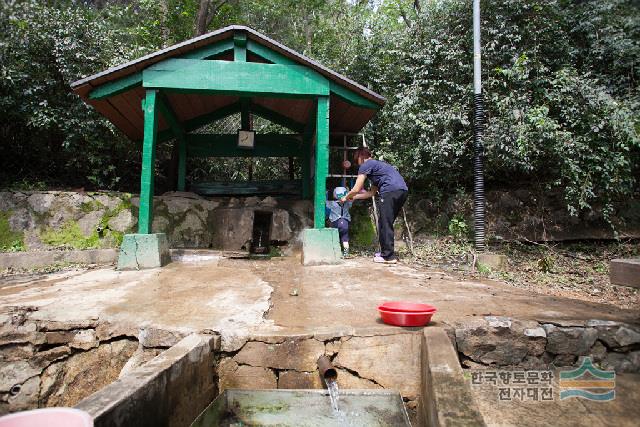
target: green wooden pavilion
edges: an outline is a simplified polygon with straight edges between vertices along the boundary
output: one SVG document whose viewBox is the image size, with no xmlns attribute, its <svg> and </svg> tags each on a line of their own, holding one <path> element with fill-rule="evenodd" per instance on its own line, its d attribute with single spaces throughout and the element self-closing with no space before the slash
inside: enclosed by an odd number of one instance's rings
<svg viewBox="0 0 640 427">
<path fill-rule="evenodd" d="M 158 144 L 175 139 L 178 145 L 178 190 L 185 190 L 186 156 L 227 157 L 292 157 L 300 160 L 302 175 L 302 197 L 314 199 L 314 232 L 305 233 L 303 252 L 307 252 L 307 264 L 335 257 L 335 230 L 323 230 L 325 218 L 324 207 L 328 167 L 330 134 L 358 133 L 384 104 L 385 98 L 248 27 L 242 26 L 229 26 L 153 53 L 144 57 L 79 80 L 71 84 L 74 92 L 103 115 L 133 141 L 142 141 L 143 147 L 138 234 L 125 236 L 118 267 L 129 268 L 162 265 L 167 262 L 168 250 L 165 236 L 152 233 L 155 152 Z M 237 113 L 241 114 L 242 129 L 236 134 L 205 134 L 192 132 L 205 125 Z M 249 116 L 254 114 L 298 133 L 277 135 L 250 133 Z"/>
</svg>

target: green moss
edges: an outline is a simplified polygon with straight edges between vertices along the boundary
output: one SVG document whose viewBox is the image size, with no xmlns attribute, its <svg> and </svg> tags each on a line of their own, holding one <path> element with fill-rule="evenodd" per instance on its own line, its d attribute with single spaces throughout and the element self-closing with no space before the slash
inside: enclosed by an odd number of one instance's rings
<svg viewBox="0 0 640 427">
<path fill-rule="evenodd" d="M 88 213 L 106 208 L 103 204 L 96 200 L 93 200 L 89 202 L 83 202 L 80 206 L 81 211 L 84 213 Z"/>
<path fill-rule="evenodd" d="M 24 243 L 24 232 L 17 232 L 12 230 L 9 223 L 9 219 L 11 215 L 11 211 L 0 211 L 0 251 L 5 252 L 9 251 L 10 252 L 24 251 L 26 249 Z"/>
<path fill-rule="evenodd" d="M 88 238 L 84 236 L 77 222 L 70 220 L 63 225 L 60 229 L 56 230 L 50 228 L 41 233 L 40 237 L 43 242 L 51 246 L 58 247 L 66 247 L 76 249 L 91 249 L 100 247 L 100 239 L 97 232 L 94 231 Z"/>
<path fill-rule="evenodd" d="M 351 220 L 349 233 L 350 235 L 350 245 L 355 248 L 370 248 L 375 245 L 376 239 L 376 233 L 375 226 L 369 213 L 368 205 L 354 205 L 350 211 L 352 220 Z"/>
</svg>

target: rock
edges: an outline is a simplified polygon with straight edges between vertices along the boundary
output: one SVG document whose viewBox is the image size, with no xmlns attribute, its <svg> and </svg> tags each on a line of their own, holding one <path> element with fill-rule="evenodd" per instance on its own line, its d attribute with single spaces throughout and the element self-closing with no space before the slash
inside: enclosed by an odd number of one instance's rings
<svg viewBox="0 0 640 427">
<path fill-rule="evenodd" d="M 206 224 L 199 215 L 189 210 L 184 217 L 183 221 L 178 224 L 173 230 L 170 236 L 172 247 L 208 247 L 211 237 Z"/>
<path fill-rule="evenodd" d="M 152 224 L 152 231 L 155 233 L 168 233 L 170 228 L 170 223 L 168 219 L 163 216 L 159 215 L 154 215 L 154 218 Z"/>
<path fill-rule="evenodd" d="M 95 328 L 97 325 L 97 320 L 64 321 L 60 321 L 46 320 L 41 322 L 40 323 L 40 330 L 47 332 L 56 331 L 68 331 L 76 329 L 84 329 Z"/>
<path fill-rule="evenodd" d="M 111 230 L 123 233 L 133 229 L 133 227 L 137 224 L 137 220 L 129 209 L 124 209 L 115 216 L 109 220 L 108 225 Z"/>
<path fill-rule="evenodd" d="M 78 225 L 82 233 L 85 237 L 89 237 L 96 231 L 96 227 L 99 225 L 101 220 L 104 215 L 104 210 L 99 210 L 88 213 L 78 220 Z"/>
<path fill-rule="evenodd" d="M 546 351 L 555 354 L 564 354 L 578 356 L 587 355 L 594 344 L 598 336 L 598 332 L 594 329 L 590 328 L 562 327 L 557 327 L 553 325 L 543 325 L 547 335 L 547 344 Z"/>
<path fill-rule="evenodd" d="M 596 341 L 590 352 L 590 354 L 595 362 L 601 362 L 605 360 L 607 355 L 607 349 L 600 341 Z"/>
<path fill-rule="evenodd" d="M 421 336 L 416 334 L 399 334 L 397 335 L 362 337 L 355 337 L 343 342 L 333 363 L 336 368 L 343 368 L 365 380 L 376 383 L 385 388 L 398 390 L 402 396 L 409 397 L 420 395 L 421 371 L 420 360 Z"/>
<path fill-rule="evenodd" d="M 612 326 L 606 325 L 596 327 L 598 338 L 606 344 L 610 348 L 619 348 L 629 346 L 640 343 L 640 333 L 627 325 L 620 326 L 616 325 Z"/>
<path fill-rule="evenodd" d="M 36 376 L 29 379 L 21 385 L 14 388 L 8 398 L 8 406 L 11 412 L 23 411 L 38 407 L 39 400 L 40 378 Z"/>
<path fill-rule="evenodd" d="M 14 385 L 20 385 L 29 379 L 40 374 L 41 369 L 33 366 L 26 360 L 18 360 L 18 361 L 0 364 L 0 392 L 9 392 Z"/>
<path fill-rule="evenodd" d="M 268 344 L 261 342 L 248 342 L 233 359 L 238 364 L 287 370 L 293 370 L 311 372 L 315 372 L 317 368 L 316 362 L 320 355 L 324 354 L 324 344 L 312 339 L 304 340 L 288 340 L 280 344 Z"/>
<path fill-rule="evenodd" d="M 616 371 L 616 373 L 640 373 L 640 351 L 635 351 L 625 354 L 624 353 L 608 352 L 606 359 L 602 363 L 603 369 L 611 369 Z"/>
<path fill-rule="evenodd" d="M 90 196 L 94 201 L 99 203 L 107 209 L 112 210 L 122 203 L 123 198 L 117 195 L 103 194 L 99 194 L 92 196 Z"/>
<path fill-rule="evenodd" d="M 162 347 L 167 348 L 174 345 L 184 337 L 183 333 L 176 332 L 154 328 L 141 328 L 138 337 L 138 339 L 141 345 L 148 348 Z"/>
<path fill-rule="evenodd" d="M 125 337 L 133 338 L 137 339 L 139 333 L 139 329 L 137 325 L 125 323 L 100 322 L 96 327 L 96 338 L 100 341 L 110 340 L 114 338 Z"/>
<path fill-rule="evenodd" d="M 510 328 L 512 323 L 511 324 L 511 319 L 507 318 L 508 317 L 490 316 L 486 316 L 485 319 L 490 327 L 495 328 Z"/>
<path fill-rule="evenodd" d="M 488 317 L 483 320 L 478 320 L 464 324 L 455 330 L 455 338 L 458 351 L 475 361 L 486 365 L 509 366 L 519 365 L 527 357 L 534 357 L 541 356 L 545 350 L 546 341 L 544 333 L 536 322 L 523 322 L 501 318 Z"/>
<path fill-rule="evenodd" d="M 74 354 L 66 360 L 52 364 L 44 371 L 41 378 L 42 382 L 41 401 L 45 406 L 73 406 L 82 399 L 117 379 L 120 372 L 125 364 L 135 351 L 138 345 L 134 342 L 127 340 L 118 340 L 87 351 Z"/>
<path fill-rule="evenodd" d="M 542 337 L 546 338 L 546 332 L 543 327 L 538 327 L 536 328 L 528 328 L 524 330 L 524 335 L 530 337 Z"/>
<path fill-rule="evenodd" d="M 27 359 L 33 356 L 34 352 L 34 347 L 29 343 L 21 343 L 17 344 L 10 344 L 0 347 L 0 362 L 16 361 L 17 360 Z"/>
<path fill-rule="evenodd" d="M 273 389 L 277 388 L 277 382 L 275 373 L 269 369 L 261 367 L 256 367 L 243 365 L 239 366 L 233 359 L 227 358 L 221 360 L 218 366 L 219 390 L 220 393 L 226 389 L 230 388 L 249 389 Z"/>
<path fill-rule="evenodd" d="M 45 334 L 37 331 L 37 327 L 35 323 L 29 323 L 22 326 L 4 325 L 0 329 L 0 346 L 11 344 L 23 343 L 40 344 L 45 343 Z"/>
<path fill-rule="evenodd" d="M 70 343 L 70 347 L 85 350 L 96 347 L 100 344 L 97 339 L 95 330 L 91 329 L 87 329 L 85 330 L 81 330 L 77 332 Z"/>
<path fill-rule="evenodd" d="M 273 212 L 270 240 L 274 240 L 285 241 L 289 241 L 292 237 L 292 232 L 289 221 L 289 214 L 286 210 L 278 209 Z"/>
<path fill-rule="evenodd" d="M 46 343 L 50 345 L 61 344 L 69 344 L 74 338 L 77 332 L 73 330 L 71 331 L 62 331 L 46 332 Z"/>
<path fill-rule="evenodd" d="M 38 213 L 44 213 L 50 210 L 53 203 L 56 198 L 56 195 L 51 193 L 34 193 L 28 197 L 27 201 L 29 205 L 32 210 Z"/>
<path fill-rule="evenodd" d="M 53 362 L 62 359 L 71 354 L 71 349 L 67 346 L 58 346 L 53 348 L 43 351 L 36 353 L 32 359 L 30 359 L 30 363 L 35 367 L 40 369 L 44 369 L 48 366 Z"/>
<path fill-rule="evenodd" d="M 148 349 L 139 344 L 137 349 L 131 357 L 126 363 L 120 372 L 118 378 L 121 378 L 129 374 L 134 371 L 138 367 L 143 365 L 155 357 L 164 350 L 158 349 Z"/>
<path fill-rule="evenodd" d="M 573 366 L 577 360 L 577 356 L 576 356 L 572 354 L 559 354 L 554 358 L 552 362 L 554 366 Z"/>
<path fill-rule="evenodd" d="M 270 196 L 267 197 L 266 197 L 260 202 L 260 206 L 269 207 L 276 207 L 278 204 L 277 200 L 274 198 Z"/>
<path fill-rule="evenodd" d="M 292 370 L 288 370 L 286 371 L 281 371 L 278 376 L 278 381 L 277 388 L 282 389 L 323 389 L 323 382 L 317 372 L 300 372 Z"/>
</svg>

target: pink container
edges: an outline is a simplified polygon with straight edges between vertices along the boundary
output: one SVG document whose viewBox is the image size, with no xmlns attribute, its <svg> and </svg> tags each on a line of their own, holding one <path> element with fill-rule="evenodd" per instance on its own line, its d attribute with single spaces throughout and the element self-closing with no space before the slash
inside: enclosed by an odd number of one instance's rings
<svg viewBox="0 0 640 427">
<path fill-rule="evenodd" d="M 39 409 L 24 411 L 0 417 L 0 427 L 93 427 L 93 418 L 87 413 L 78 409 L 68 408 L 44 408 Z"/>
</svg>

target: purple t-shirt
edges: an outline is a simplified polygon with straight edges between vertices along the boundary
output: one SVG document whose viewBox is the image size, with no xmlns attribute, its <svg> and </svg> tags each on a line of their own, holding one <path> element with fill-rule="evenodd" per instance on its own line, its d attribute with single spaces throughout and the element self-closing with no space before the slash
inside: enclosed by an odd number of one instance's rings
<svg viewBox="0 0 640 427">
<path fill-rule="evenodd" d="M 380 195 L 391 191 L 403 190 L 408 191 L 408 188 L 404 180 L 397 170 L 391 165 L 382 161 L 371 159 L 366 161 L 359 167 L 358 174 L 365 174 L 371 182 L 378 188 Z"/>
</svg>

